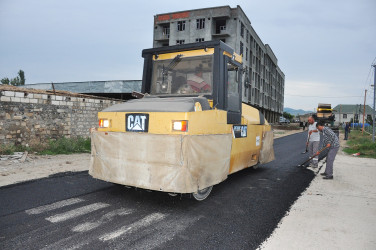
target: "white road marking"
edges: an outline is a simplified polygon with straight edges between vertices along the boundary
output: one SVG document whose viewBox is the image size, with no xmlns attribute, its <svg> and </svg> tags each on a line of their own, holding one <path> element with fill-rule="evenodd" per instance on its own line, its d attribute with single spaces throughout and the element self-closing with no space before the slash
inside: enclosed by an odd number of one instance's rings
<svg viewBox="0 0 376 250">
<path fill-rule="evenodd" d="M 159 248 L 163 249 L 162 244 L 167 242 L 173 240 L 176 235 L 184 231 L 198 221 L 201 217 L 179 216 L 178 220 L 175 218 L 171 218 L 168 220 L 164 220 L 163 223 L 158 223 L 155 227 L 147 229 L 137 233 L 137 241 L 133 236 L 131 244 L 125 240 L 117 242 L 116 249 L 129 249 L 131 245 L 134 250 L 152 249 Z"/>
<path fill-rule="evenodd" d="M 64 200 L 47 205 L 31 209 L 25 211 L 26 213 L 32 215 L 39 214 L 61 208 L 67 206 L 71 205 L 84 201 L 84 200 L 77 198 L 72 198 L 70 199 Z"/>
<path fill-rule="evenodd" d="M 115 210 L 108 213 L 102 216 L 102 217 L 95 221 L 91 222 L 87 222 L 80 224 L 76 226 L 71 230 L 74 232 L 86 232 L 96 228 L 100 226 L 100 225 L 109 221 L 112 220 L 113 217 L 118 216 L 124 216 L 132 213 L 134 211 L 130 209 L 121 208 L 116 210 Z"/>
<path fill-rule="evenodd" d="M 106 241 L 114 239 L 125 234 L 129 234 L 143 227 L 146 227 L 155 222 L 157 222 L 165 218 L 167 216 L 164 214 L 158 213 L 154 213 L 150 215 L 149 215 L 138 221 L 133 223 L 130 225 L 124 226 L 117 230 L 113 232 L 104 235 L 98 238 L 102 241 Z"/>
<path fill-rule="evenodd" d="M 48 218 L 45 219 L 47 220 L 54 223 L 64 221 L 70 219 L 98 210 L 109 206 L 109 204 L 103 203 L 95 203 L 93 204 L 92 204 L 75 209 L 67 212 L 48 217 Z"/>
</svg>

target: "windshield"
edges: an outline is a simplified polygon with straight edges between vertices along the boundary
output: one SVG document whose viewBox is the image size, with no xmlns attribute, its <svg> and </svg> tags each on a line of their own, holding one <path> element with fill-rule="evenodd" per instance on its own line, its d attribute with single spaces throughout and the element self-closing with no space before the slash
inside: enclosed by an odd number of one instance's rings
<svg viewBox="0 0 376 250">
<path fill-rule="evenodd" d="M 175 58 L 167 60 L 159 60 L 153 61 L 153 71 L 151 87 L 151 95 L 182 95 L 211 94 L 212 92 L 213 72 L 212 74 L 213 57 L 212 55 L 189 57 L 185 57 L 182 55 L 177 55 Z"/>
</svg>

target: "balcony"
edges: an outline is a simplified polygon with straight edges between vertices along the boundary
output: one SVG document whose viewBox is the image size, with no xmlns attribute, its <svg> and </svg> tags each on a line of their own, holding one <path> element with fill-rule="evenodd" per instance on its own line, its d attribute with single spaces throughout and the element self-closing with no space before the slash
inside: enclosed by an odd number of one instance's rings
<svg viewBox="0 0 376 250">
<path fill-rule="evenodd" d="M 226 26 L 219 26 L 218 28 L 217 26 L 215 33 L 212 34 L 213 37 L 226 37 L 230 36 L 229 32 L 226 30 Z"/>
<path fill-rule="evenodd" d="M 170 34 L 163 33 L 161 34 L 156 34 L 155 41 L 161 41 L 159 42 L 167 41 L 169 40 Z"/>
</svg>

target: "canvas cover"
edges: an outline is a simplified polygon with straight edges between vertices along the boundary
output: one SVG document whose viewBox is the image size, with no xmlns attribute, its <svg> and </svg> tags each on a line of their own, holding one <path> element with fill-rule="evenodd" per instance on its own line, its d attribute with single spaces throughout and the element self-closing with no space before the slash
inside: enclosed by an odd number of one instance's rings
<svg viewBox="0 0 376 250">
<path fill-rule="evenodd" d="M 273 136 L 274 138 L 273 131 L 265 131 L 264 134 L 262 146 L 260 153 L 259 160 L 260 164 L 268 163 L 269 162 L 275 160 L 274 150 L 274 146 L 273 145 L 274 141 Z"/>
<path fill-rule="evenodd" d="M 89 172 L 93 177 L 110 182 L 153 190 L 178 193 L 191 193 L 221 182 L 227 178 L 229 171 L 232 134 L 202 135 L 162 135 L 143 133 L 104 132 L 92 131 L 91 135 L 92 151 Z"/>
</svg>

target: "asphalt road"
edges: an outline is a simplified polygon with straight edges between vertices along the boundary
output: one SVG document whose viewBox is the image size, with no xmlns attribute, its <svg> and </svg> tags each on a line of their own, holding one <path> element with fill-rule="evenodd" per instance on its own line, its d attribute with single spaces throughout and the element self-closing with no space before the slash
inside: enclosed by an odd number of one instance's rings
<svg viewBox="0 0 376 250">
<path fill-rule="evenodd" d="M 187 195 L 171 197 L 164 193 L 135 189 L 130 189 L 91 178 L 87 172 L 59 174 L 46 178 L 0 188 L 0 249 L 129 249 L 255 249 L 269 236 L 293 203 L 306 188 L 314 177 L 314 172 L 296 166 L 308 158 L 307 154 L 300 154 L 304 149 L 306 136 L 306 132 L 292 135 L 275 140 L 276 160 L 255 169 L 250 168 L 229 176 L 227 180 L 213 187 L 212 193 L 205 201 L 199 202 Z"/>
</svg>

